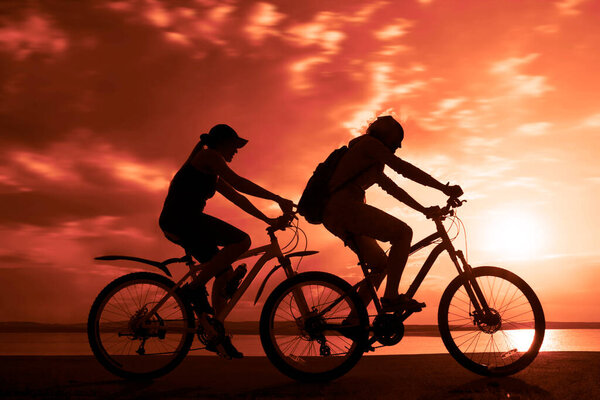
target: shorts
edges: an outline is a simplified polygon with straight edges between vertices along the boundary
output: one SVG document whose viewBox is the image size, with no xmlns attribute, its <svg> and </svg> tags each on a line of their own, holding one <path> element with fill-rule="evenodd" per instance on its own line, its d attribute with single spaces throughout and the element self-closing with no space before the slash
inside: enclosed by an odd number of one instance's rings
<svg viewBox="0 0 600 400">
<path fill-rule="evenodd" d="M 379 209 L 347 196 L 343 192 L 338 192 L 332 196 L 327 205 L 324 212 L 323 221 L 324 226 L 332 233 L 346 242 L 349 234 L 366 236 L 384 242 L 390 242 L 397 238 L 405 232 L 411 231 L 410 227 L 402 221 L 391 215 Z"/>
<path fill-rule="evenodd" d="M 363 202 L 344 193 L 337 193 L 332 196 L 325 209 L 323 223 L 328 230 L 343 241 L 348 246 L 372 268 L 382 272 L 387 266 L 387 255 L 376 241 L 392 242 L 399 237 L 412 233 L 410 227 L 399 219 Z"/>
<path fill-rule="evenodd" d="M 168 239 L 182 247 L 201 263 L 207 262 L 219 251 L 219 247 L 237 243 L 249 239 L 248 234 L 233 226 L 221 220 L 206 214 L 201 213 L 194 215 L 186 216 L 185 218 L 169 219 L 162 215 L 159 221 L 159 225 Z"/>
</svg>

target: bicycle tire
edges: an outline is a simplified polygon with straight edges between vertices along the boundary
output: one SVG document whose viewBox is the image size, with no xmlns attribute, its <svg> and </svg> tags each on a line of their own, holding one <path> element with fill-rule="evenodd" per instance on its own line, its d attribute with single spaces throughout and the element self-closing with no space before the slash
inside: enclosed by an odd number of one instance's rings
<svg viewBox="0 0 600 400">
<path fill-rule="evenodd" d="M 347 373 L 361 358 L 368 340 L 369 317 L 362 301 L 347 282 L 337 276 L 323 272 L 305 272 L 288 279 L 275 288 L 266 301 L 261 314 L 260 325 L 260 338 L 265 353 L 273 365 L 282 373 L 293 379 L 304 382 L 320 382 L 333 380 Z M 342 323 L 342 319 L 353 311 L 357 317 L 351 325 L 354 329 L 351 337 L 346 337 L 339 333 L 332 332 L 325 336 L 327 346 L 337 351 L 348 351 L 343 355 L 334 353 L 326 355 L 321 347 L 318 353 L 315 348 L 312 356 L 311 349 L 317 340 L 308 338 L 306 332 L 303 334 L 294 315 L 292 300 L 295 302 L 293 292 L 299 290 L 311 293 L 309 308 L 316 312 L 324 309 L 327 304 L 333 303 L 334 299 L 324 298 L 325 304 L 313 304 L 319 302 L 328 290 L 339 295 L 348 294 L 345 300 L 326 313 L 323 319 L 326 323 Z M 302 339 L 309 347 L 308 354 L 285 354 L 287 349 L 282 349 L 283 341 L 286 336 L 293 337 L 289 343 L 297 341 L 291 352 L 295 351 Z M 291 301 L 283 307 L 289 306 L 291 320 L 287 322 L 276 319 L 278 308 L 288 297 Z M 308 304 L 309 296 L 304 296 Z"/>
<path fill-rule="evenodd" d="M 91 308 L 87 324 L 88 340 L 93 353 L 98 361 L 110 372 L 125 379 L 152 379 L 165 375 L 179 365 L 188 353 L 194 338 L 194 333 L 188 330 L 195 327 L 194 315 L 190 304 L 184 301 L 176 293 L 163 304 L 156 314 L 170 312 L 181 318 L 162 320 L 157 317 L 151 318 L 157 332 L 155 336 L 148 335 L 144 341 L 144 351 L 149 344 L 151 350 L 158 349 L 162 351 L 148 354 L 138 354 L 134 349 L 136 344 L 141 344 L 142 339 L 135 337 L 129 323 L 136 315 L 134 310 L 149 309 L 153 300 L 159 299 L 175 285 L 173 281 L 161 275 L 145 272 L 139 272 L 123 276 L 108 284 L 96 298 Z M 164 327 L 165 321 L 179 327 L 180 331 L 170 331 Z M 164 328 L 160 328 L 162 322 Z"/>
<path fill-rule="evenodd" d="M 454 359 L 467 369 L 484 376 L 505 376 L 513 374 L 530 365 L 537 355 L 542 344 L 545 331 L 545 317 L 540 301 L 530 286 L 522 279 L 512 272 L 496 267 L 479 267 L 473 269 L 473 274 L 484 294 L 489 306 L 494 309 L 500 319 L 497 324 L 489 325 L 474 322 L 472 304 L 464 288 L 465 276 L 458 276 L 452 281 L 443 293 L 438 311 L 438 322 L 440 334 L 447 349 Z M 500 340 L 495 341 L 494 336 Z M 519 321 L 513 320 L 518 317 Z"/>
</svg>

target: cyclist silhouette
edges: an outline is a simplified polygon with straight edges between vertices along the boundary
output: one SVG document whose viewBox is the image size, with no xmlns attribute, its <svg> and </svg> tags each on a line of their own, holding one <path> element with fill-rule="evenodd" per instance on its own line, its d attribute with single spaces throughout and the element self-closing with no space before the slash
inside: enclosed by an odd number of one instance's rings
<svg viewBox="0 0 600 400">
<path fill-rule="evenodd" d="M 172 179 L 159 220 L 159 225 L 168 239 L 184 248 L 200 262 L 205 264 L 195 280 L 182 288 L 183 295 L 189 298 L 197 313 L 212 312 L 206 296 L 205 284 L 215 276 L 211 298 L 216 314 L 226 303 L 225 288 L 232 273 L 231 264 L 250 248 L 251 242 L 248 234 L 225 222 L 203 212 L 206 202 L 217 192 L 249 214 L 271 225 L 278 224 L 280 218 L 269 218 L 259 210 L 240 192 L 277 202 L 284 214 L 292 211 L 293 203 L 236 174 L 227 164 L 248 141 L 238 136 L 234 129 L 225 124 L 219 124 L 200 136 L 200 140 L 183 165 Z M 243 356 L 233 346 L 228 337 L 224 346 L 229 356 L 234 357 Z M 212 352 L 217 349 L 208 347 Z"/>
<path fill-rule="evenodd" d="M 378 287 L 387 273 L 387 282 L 384 295 L 381 299 L 382 306 L 385 311 L 394 311 L 400 309 L 419 311 L 423 307 L 420 303 L 403 294 L 398 294 L 398 289 L 403 270 L 407 261 L 412 237 L 412 230 L 406 223 L 365 202 L 365 190 L 374 184 L 379 185 L 387 193 L 412 208 L 429 216 L 435 214 L 438 207 L 424 207 L 383 173 L 386 165 L 405 177 L 423 185 L 437 189 L 450 197 L 459 197 L 463 192 L 459 186 L 444 185 L 420 169 L 394 155 L 395 151 L 400 148 L 404 135 L 403 127 L 391 116 L 378 117 L 368 128 L 365 134 L 350 141 L 347 152 L 340 161 L 329 183 L 331 196 L 324 210 L 323 224 L 330 232 L 340 238 L 370 266 L 380 273 L 373 283 Z M 367 306 L 371 299 L 367 286 L 362 286 L 358 293 Z M 389 258 L 375 240 L 391 243 Z"/>
</svg>

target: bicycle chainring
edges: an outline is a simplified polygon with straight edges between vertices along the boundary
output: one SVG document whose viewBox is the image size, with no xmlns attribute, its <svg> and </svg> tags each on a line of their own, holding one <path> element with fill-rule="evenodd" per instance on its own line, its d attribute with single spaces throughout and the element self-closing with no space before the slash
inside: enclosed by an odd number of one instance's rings
<svg viewBox="0 0 600 400">
<path fill-rule="evenodd" d="M 404 325 L 399 315 L 393 314 L 381 314 L 376 316 L 373 323 L 374 338 L 380 343 L 385 346 L 391 346 L 400 342 L 404 335 Z"/>
</svg>

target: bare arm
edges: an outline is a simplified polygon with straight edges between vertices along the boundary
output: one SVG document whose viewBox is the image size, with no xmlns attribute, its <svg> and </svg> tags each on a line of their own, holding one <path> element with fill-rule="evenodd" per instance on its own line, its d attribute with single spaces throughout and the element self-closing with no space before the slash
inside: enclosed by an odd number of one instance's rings
<svg viewBox="0 0 600 400">
<path fill-rule="evenodd" d="M 462 194 L 462 190 L 457 186 L 451 186 L 445 185 L 417 167 L 397 157 L 387 148 L 375 139 L 371 142 L 370 155 L 374 160 L 382 161 L 396 172 L 407 178 L 412 180 L 425 186 L 431 187 L 441 191 L 448 196 L 459 196 Z"/>
<path fill-rule="evenodd" d="M 239 193 L 230 185 L 222 179 L 218 179 L 216 187 L 216 190 L 226 198 L 239 207 L 244 211 L 253 216 L 269 224 L 272 224 L 274 220 L 268 217 L 258 209 L 244 196 Z"/>
<path fill-rule="evenodd" d="M 388 177 L 385 174 L 381 173 L 377 175 L 376 183 L 386 192 L 398 200 L 404 203 L 415 210 L 424 213 L 426 212 L 426 208 L 413 198 L 405 191 L 398 186 Z"/>
<path fill-rule="evenodd" d="M 227 164 L 223 158 L 216 151 L 206 150 L 202 158 L 202 162 L 197 156 L 192 162 L 199 170 L 204 166 L 200 164 L 203 163 L 215 173 L 223 180 L 230 185 L 237 191 L 257 197 L 277 202 L 283 212 L 290 211 L 293 205 L 291 201 L 287 200 L 236 174 Z"/>
</svg>

